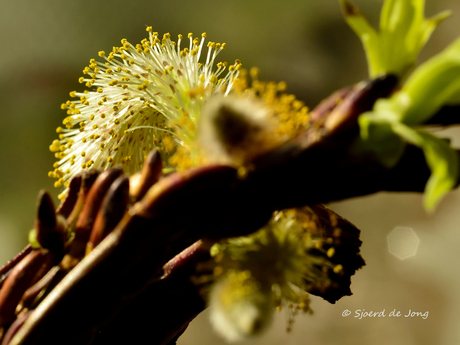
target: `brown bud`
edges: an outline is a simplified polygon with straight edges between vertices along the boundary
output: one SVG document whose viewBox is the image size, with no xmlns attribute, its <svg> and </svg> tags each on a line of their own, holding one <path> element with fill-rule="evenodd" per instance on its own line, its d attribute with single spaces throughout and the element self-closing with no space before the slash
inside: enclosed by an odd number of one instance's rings
<svg viewBox="0 0 460 345">
<path fill-rule="evenodd" d="M 71 226 L 75 224 L 82 209 L 84 204 L 85 204 L 87 195 L 91 187 L 95 181 L 98 176 L 100 172 L 96 170 L 90 170 L 84 172 L 81 176 L 81 181 L 77 199 L 72 210 L 67 218 L 67 223 Z"/>
<path fill-rule="evenodd" d="M 209 259 L 210 248 L 214 242 L 206 241 L 199 240 L 191 245 L 175 256 L 170 260 L 163 266 L 163 275 L 160 279 L 164 279 L 175 273 L 180 272 L 188 268 L 195 269 L 197 262 L 202 261 Z"/>
<path fill-rule="evenodd" d="M 113 169 L 102 172 L 97 178 L 90 190 L 86 199 L 86 202 L 78 219 L 76 225 L 76 234 L 78 237 L 78 232 L 88 233 L 88 237 L 93 224 L 96 215 L 104 197 L 114 181 L 122 174 L 122 170 L 117 168 L 118 169 Z"/>
<path fill-rule="evenodd" d="M 42 266 L 49 258 L 50 253 L 45 250 L 40 249 L 32 252 L 18 264 L 14 268 L 11 273 L 5 281 L 0 291 L 0 325 L 4 325 L 12 322 L 16 318 L 15 313 L 16 308 L 24 293 L 29 287 L 35 278 L 37 273 L 41 268 Z"/>
<path fill-rule="evenodd" d="M 129 179 L 125 176 L 120 176 L 111 186 L 104 199 L 98 213 L 87 245 L 86 252 L 87 254 L 104 239 L 109 232 L 114 229 L 123 216 L 127 208 L 129 200 Z"/>
<path fill-rule="evenodd" d="M 54 204 L 50 195 L 45 191 L 43 190 L 39 192 L 37 207 L 37 213 L 35 221 L 35 228 L 38 230 L 43 230 L 41 235 L 46 235 L 46 233 L 53 230 L 56 226 L 56 220 L 55 209 Z"/>
<path fill-rule="evenodd" d="M 37 213 L 35 221 L 35 229 L 37 233 L 37 240 L 43 248 L 45 248 L 58 255 L 62 253 L 64 246 L 64 233 L 65 225 L 57 221 L 54 204 L 50 195 L 46 192 L 42 190 L 39 194 L 38 201 Z"/>
<path fill-rule="evenodd" d="M 70 256 L 77 259 L 83 257 L 85 253 L 86 244 L 89 239 L 92 228 L 98 211 L 104 197 L 112 184 L 122 173 L 121 169 L 116 168 L 102 172 L 96 179 L 89 190 L 82 209 L 79 215 L 76 223 L 75 236 L 70 249 Z"/>
<path fill-rule="evenodd" d="M 327 118 L 325 122 L 325 127 L 328 132 L 344 132 L 357 127 L 358 116 L 364 112 L 371 110 L 377 99 L 389 96 L 396 86 L 398 81 L 397 77 L 393 75 L 386 75 L 379 78 L 369 81 L 362 82 L 356 85 L 353 91 L 347 94 L 342 103 L 339 104 L 331 113 Z"/>
<path fill-rule="evenodd" d="M 327 117 L 344 99 L 352 90 L 352 87 L 346 87 L 335 92 L 331 95 L 319 103 L 309 114 L 312 127 L 317 128 L 322 127 Z"/>
<path fill-rule="evenodd" d="M 155 149 L 150 152 L 145 162 L 140 174 L 134 178 L 130 189 L 130 193 L 133 199 L 136 201 L 140 200 L 144 196 L 151 186 L 155 184 L 159 179 L 161 175 L 162 169 L 162 161 L 159 152 Z"/>
<path fill-rule="evenodd" d="M 70 215 L 77 201 L 80 189 L 82 182 L 82 177 L 80 174 L 75 176 L 71 179 L 67 194 L 58 207 L 56 213 L 63 215 L 66 219 Z"/>
</svg>

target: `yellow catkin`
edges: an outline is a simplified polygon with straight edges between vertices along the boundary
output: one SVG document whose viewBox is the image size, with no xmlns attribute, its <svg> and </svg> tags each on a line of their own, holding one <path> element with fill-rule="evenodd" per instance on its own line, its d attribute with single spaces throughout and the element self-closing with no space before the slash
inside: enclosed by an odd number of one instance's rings
<svg viewBox="0 0 460 345">
<path fill-rule="evenodd" d="M 125 171 L 131 175 L 141 168 L 147 152 L 157 146 L 171 165 L 166 168 L 174 170 L 184 169 L 201 164 L 202 160 L 197 152 L 193 144 L 197 128 L 196 122 L 199 117 L 202 105 L 212 94 L 229 92 L 241 68 L 239 61 L 230 66 L 215 61 L 216 56 L 227 45 L 213 42 L 205 47 L 206 32 L 195 38 L 191 33 L 187 36 L 191 44 L 184 44 L 182 35 L 178 36 L 178 42 L 172 41 L 169 32 L 161 37 L 150 26 L 146 28 L 149 37 L 136 44 L 132 44 L 125 39 L 121 39 L 121 46 L 115 47 L 108 52 L 102 50 L 98 52 L 99 59 L 90 59 L 88 66 L 84 67 L 82 76 L 78 82 L 94 89 L 70 92 L 70 97 L 75 100 L 63 102 L 61 107 L 67 114 L 62 127 L 56 128 L 59 138 L 50 145 L 50 149 L 58 160 L 57 165 L 64 173 L 58 175 L 53 173 L 48 176 L 64 179 L 56 182 L 56 186 L 66 186 L 72 177 L 82 169 L 94 168 L 105 169 L 117 164 L 122 164 Z M 177 104 L 186 105 L 184 110 Z M 220 64 L 217 70 L 215 64 Z M 182 44 L 182 49 L 177 48 Z"/>
</svg>

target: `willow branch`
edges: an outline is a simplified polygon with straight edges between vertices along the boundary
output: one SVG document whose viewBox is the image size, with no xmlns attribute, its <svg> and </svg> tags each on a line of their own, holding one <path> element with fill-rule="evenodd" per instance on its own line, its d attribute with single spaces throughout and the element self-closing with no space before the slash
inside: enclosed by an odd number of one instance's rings
<svg viewBox="0 0 460 345">
<path fill-rule="evenodd" d="M 121 341 L 128 343 L 174 343 L 193 317 L 206 307 L 197 289 L 189 280 L 196 263 L 205 259 L 208 253 L 190 245 L 205 237 L 216 239 L 253 233 L 267 223 L 274 210 L 336 201 L 383 191 L 401 191 L 422 192 L 430 173 L 421 150 L 408 144 L 396 167 L 389 169 L 381 165 L 376 157 L 356 150 L 355 143 L 359 135 L 357 119 L 360 114 L 371 109 L 376 99 L 389 95 L 395 86 L 396 78 L 389 76 L 339 91 L 320 104 L 313 112 L 311 129 L 254 161 L 246 176 L 240 177 L 235 168 L 223 166 L 207 166 L 160 178 L 158 155 L 152 154 L 146 164 L 147 173 L 141 178 L 143 185 L 136 190 L 136 204 L 128 205 L 126 200 L 127 180 L 117 171 L 87 174 L 72 181 L 68 197 L 54 213 L 54 208 L 43 207 L 38 219 L 51 221 L 37 223 L 39 228 L 46 225 L 50 228 L 41 235 L 54 234 L 54 240 L 59 242 L 62 225 L 58 220 L 65 217 L 68 225 L 76 225 L 76 241 L 65 247 L 65 254 L 56 277 L 47 277 L 44 295 L 31 310 L 19 315 L 12 325 L 3 325 L 11 333 L 3 338 L 4 344 L 92 344 L 103 345 Z M 4 281 L 2 289 L 13 295 L 12 286 L 19 283 L 10 279 Z M 185 249 L 176 265 L 164 266 L 170 259 Z M 63 248 L 38 237 L 51 251 Z M 12 277 L 19 276 L 14 263 L 0 272 L 13 271 Z M 128 210 L 116 225 L 109 221 L 123 212 Z M 23 284 L 21 292 L 29 287 Z M 11 300 L 5 292 L 5 300 Z M 362 262 L 355 262 L 359 268 Z"/>
</svg>

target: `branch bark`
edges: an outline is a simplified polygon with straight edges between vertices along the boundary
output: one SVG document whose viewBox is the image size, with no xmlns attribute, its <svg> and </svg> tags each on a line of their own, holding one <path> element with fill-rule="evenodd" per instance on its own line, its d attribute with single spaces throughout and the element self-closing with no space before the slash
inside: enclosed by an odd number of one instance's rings
<svg viewBox="0 0 460 345">
<path fill-rule="evenodd" d="M 236 169 L 222 166 L 208 166 L 164 177 L 158 181 L 159 170 L 158 157 L 146 165 L 152 174 L 144 173 L 141 186 L 137 190 L 141 200 L 134 204 L 110 233 L 82 259 L 85 243 L 79 246 L 73 261 L 68 258 L 58 277 L 66 276 L 55 287 L 47 290 L 32 312 L 23 313 L 12 325 L 2 325 L 11 332 L 3 337 L 3 345 L 48 344 L 83 344 L 144 343 L 163 344 L 174 343 L 193 317 L 206 307 L 197 289 L 190 281 L 195 263 L 207 257 L 207 251 L 195 250 L 164 276 L 163 266 L 173 257 L 203 237 L 216 239 L 247 234 L 255 231 L 266 223 L 274 210 L 330 202 L 385 191 L 400 191 L 422 192 L 430 173 L 421 150 L 408 144 L 403 155 L 395 167 L 388 169 L 379 164 L 377 158 L 355 150 L 354 142 L 358 136 L 357 117 L 363 112 L 371 109 L 376 99 L 389 95 L 396 84 L 396 78 L 389 76 L 339 91 L 319 105 L 312 113 L 313 122 L 310 130 L 254 161 L 246 177 L 239 177 Z M 89 195 L 97 195 L 98 205 L 104 205 L 100 211 L 92 210 L 92 220 L 85 224 L 85 239 L 90 238 L 90 229 L 95 232 L 93 221 L 99 216 L 98 224 L 109 224 L 107 217 L 115 210 L 114 201 L 103 202 L 99 186 L 105 184 L 103 193 L 108 195 L 109 183 L 95 182 L 97 173 L 72 181 L 69 196 L 56 211 L 71 224 L 77 223 Z M 448 124 L 442 111 L 435 123 Z M 15 268 L 11 263 L 6 269 L 0 270 L 2 274 Z M 355 270 L 363 263 L 355 262 Z M 103 229 L 104 237 L 110 229 Z M 359 239 L 354 245 L 359 248 Z"/>
</svg>

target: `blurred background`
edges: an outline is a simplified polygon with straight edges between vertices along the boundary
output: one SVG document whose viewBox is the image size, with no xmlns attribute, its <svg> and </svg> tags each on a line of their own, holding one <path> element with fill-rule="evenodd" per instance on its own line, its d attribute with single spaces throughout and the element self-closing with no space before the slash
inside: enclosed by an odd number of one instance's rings
<svg viewBox="0 0 460 345">
<path fill-rule="evenodd" d="M 367 67 L 360 43 L 342 19 L 338 0 L 246 0 L 220 1 L 94 0 L 3 0 L 0 15 L 0 41 L 3 48 L 0 57 L 0 263 L 6 262 L 26 244 L 28 231 L 32 228 L 35 201 L 38 191 L 43 188 L 58 194 L 47 174 L 55 158 L 48 148 L 56 136 L 55 129 L 66 115 L 59 105 L 68 99 L 70 91 L 84 89 L 77 81 L 90 58 L 96 57 L 99 50 L 109 50 L 123 38 L 135 43 L 146 37 L 145 26 L 150 25 L 160 33 L 182 34 L 207 32 L 210 40 L 227 43 L 228 48 L 221 54 L 219 61 L 241 59 L 245 67 L 258 66 L 261 71 L 260 79 L 286 81 L 290 90 L 312 107 L 336 89 L 367 77 Z M 279 313 L 271 329 L 262 337 L 249 340 L 242 344 L 389 344 L 400 345 L 456 344 L 460 343 L 460 291 L 459 252 L 460 234 L 460 192 L 456 191 L 446 197 L 434 214 L 426 214 L 422 207 L 422 196 L 413 194 L 380 194 L 336 203 L 330 206 L 362 230 L 362 254 L 368 264 L 352 278 L 353 296 L 344 298 L 334 305 L 314 297 L 312 303 L 315 315 L 298 316 L 292 332 L 286 333 L 286 316 L 284 312 Z M 444 48 L 459 35 L 460 2 L 456 0 L 427 0 L 426 11 L 428 17 L 446 9 L 453 9 L 453 16 L 439 27 L 420 56 L 420 62 Z M 208 315 L 205 311 L 194 321 L 178 343 L 182 345 L 205 344 L 226 344 L 209 328 Z M 353 0 L 375 25 L 383 0 Z M 389 318 L 388 314 L 394 309 L 404 315 L 410 311 L 429 312 L 428 318 Z M 353 314 L 357 309 L 368 311 L 385 311 L 387 317 L 358 319 Z M 454 129 L 447 132 L 460 147 L 460 132 Z M 342 317 L 344 309 L 350 310 L 353 315 Z"/>
</svg>

